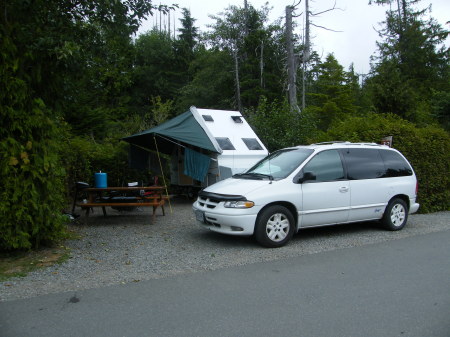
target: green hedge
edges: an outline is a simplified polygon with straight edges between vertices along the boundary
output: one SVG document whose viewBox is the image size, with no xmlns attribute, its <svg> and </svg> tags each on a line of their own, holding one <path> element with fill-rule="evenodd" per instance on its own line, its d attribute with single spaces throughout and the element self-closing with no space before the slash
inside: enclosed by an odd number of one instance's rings
<svg viewBox="0 0 450 337">
<path fill-rule="evenodd" d="M 379 143 L 384 136 L 393 136 L 393 146 L 405 155 L 412 165 L 418 178 L 419 186 L 418 201 L 421 205 L 419 211 L 423 213 L 438 211 L 446 211 L 450 209 L 450 177 L 449 173 L 450 161 L 450 138 L 449 133 L 437 126 L 429 126 L 422 128 L 418 128 L 413 124 L 393 115 L 370 114 L 364 117 L 350 117 L 335 124 L 321 137 L 320 141 L 343 140 L 357 142 L 374 142 Z"/>
<path fill-rule="evenodd" d="M 107 173 L 108 186 L 125 186 L 126 183 L 134 181 L 142 181 L 147 184 L 150 180 L 150 173 L 144 170 L 129 169 L 128 156 L 128 144 L 118 139 L 107 139 L 101 142 L 96 142 L 87 137 L 74 137 L 67 142 L 67 150 L 64 155 L 64 161 L 67 173 L 66 178 L 67 189 L 69 198 L 73 198 L 74 186 L 77 181 L 88 182 L 92 187 L 94 184 L 94 173 L 99 171 Z"/>
<path fill-rule="evenodd" d="M 65 172 L 59 156 L 63 135 L 65 131 L 64 126 L 54 113 L 47 108 L 42 100 L 35 97 L 29 85 L 34 80 L 29 70 L 24 71 L 21 67 L 19 54 L 20 53 L 9 36 L 2 30 L 0 38 L 0 136 L 0 250 L 25 249 L 36 247 L 48 241 L 55 241 L 65 234 L 65 218 L 62 212 L 65 205 L 64 190 L 64 180 Z M 32 57 L 31 53 L 27 55 L 28 59 Z"/>
<path fill-rule="evenodd" d="M 257 108 L 244 111 L 244 114 L 248 122 L 269 151 L 271 152 L 281 148 L 305 144 L 308 140 L 317 134 L 316 121 L 315 115 L 309 111 L 303 111 L 301 114 L 297 111 L 293 111 L 286 100 L 280 102 L 276 101 L 270 102 L 264 97 L 262 97 Z"/>
<path fill-rule="evenodd" d="M 28 249 L 37 247 L 44 243 L 57 240 L 65 233 L 63 210 L 65 206 L 64 189 L 64 182 L 65 170 L 59 159 L 60 141 L 59 132 L 56 122 L 47 117 L 48 112 L 41 100 L 34 100 L 27 106 L 3 107 L 0 149 L 1 156 L 0 167 L 0 179 L 2 188 L 0 194 L 0 250 L 23 249 Z"/>
</svg>

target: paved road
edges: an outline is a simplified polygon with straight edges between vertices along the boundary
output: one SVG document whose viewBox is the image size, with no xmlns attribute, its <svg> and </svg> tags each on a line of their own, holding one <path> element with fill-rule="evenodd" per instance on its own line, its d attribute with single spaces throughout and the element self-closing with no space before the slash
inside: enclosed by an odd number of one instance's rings
<svg viewBox="0 0 450 337">
<path fill-rule="evenodd" d="M 254 336 L 389 336 L 450 337 L 450 230 L 375 244 L 273 261 L 130 284 L 82 291 L 78 293 L 63 293 L 0 303 L 0 336 L 99 336 Z"/>
</svg>

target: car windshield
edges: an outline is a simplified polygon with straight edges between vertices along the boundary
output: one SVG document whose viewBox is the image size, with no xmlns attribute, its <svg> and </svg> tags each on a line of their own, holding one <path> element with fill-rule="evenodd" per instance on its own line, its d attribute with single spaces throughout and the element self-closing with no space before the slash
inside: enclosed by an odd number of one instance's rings
<svg viewBox="0 0 450 337">
<path fill-rule="evenodd" d="M 310 156 L 313 150 L 309 149 L 302 149 L 295 148 L 291 149 L 285 149 L 274 152 L 260 161 L 247 171 L 243 173 L 235 175 L 232 177 L 247 179 L 260 179 L 277 180 L 284 179 L 294 171 L 304 160 Z"/>
</svg>

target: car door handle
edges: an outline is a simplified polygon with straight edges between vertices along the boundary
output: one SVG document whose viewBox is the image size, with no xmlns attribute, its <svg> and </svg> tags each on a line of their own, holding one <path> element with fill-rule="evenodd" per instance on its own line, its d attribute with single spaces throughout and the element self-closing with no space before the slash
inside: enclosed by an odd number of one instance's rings
<svg viewBox="0 0 450 337">
<path fill-rule="evenodd" d="M 344 186 L 340 188 L 339 187 L 339 191 L 342 193 L 345 193 L 349 191 L 349 187 Z"/>
</svg>

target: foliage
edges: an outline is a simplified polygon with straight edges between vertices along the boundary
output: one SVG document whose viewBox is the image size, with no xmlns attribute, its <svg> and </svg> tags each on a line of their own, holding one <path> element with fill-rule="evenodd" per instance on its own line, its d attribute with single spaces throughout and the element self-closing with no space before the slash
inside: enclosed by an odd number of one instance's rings
<svg viewBox="0 0 450 337">
<path fill-rule="evenodd" d="M 231 6 L 217 16 L 211 16 L 215 21 L 211 26 L 212 30 L 205 37 L 208 43 L 216 49 L 227 53 L 230 57 L 229 69 L 234 72 L 235 102 L 233 107 L 253 107 L 257 105 L 261 96 L 265 96 L 274 99 L 280 99 L 285 84 L 279 82 L 285 78 L 284 71 L 283 51 L 282 38 L 283 33 L 280 25 L 267 25 L 269 9 L 267 5 L 258 10 L 249 5 L 247 9 L 236 6 Z"/>
<path fill-rule="evenodd" d="M 276 101 L 269 103 L 265 97 L 262 97 L 257 109 L 250 109 L 245 112 L 246 117 L 249 123 L 265 145 L 269 151 L 273 151 L 285 147 L 293 146 L 308 143 L 310 138 L 315 137 L 316 130 L 314 120 L 307 112 L 300 114 L 292 110 L 286 100 L 280 103 Z"/>
<path fill-rule="evenodd" d="M 422 19 L 428 10 L 416 11 L 413 6 L 420 1 L 416 0 L 398 2 L 398 8 L 394 10 L 389 10 L 380 35 L 384 40 L 378 43 L 378 56 L 373 59 L 377 62 L 373 64 L 370 77 L 366 84 L 376 110 L 382 113 L 394 113 L 406 119 L 421 125 L 425 125 L 436 120 L 432 113 L 429 102 L 434 91 L 448 91 L 450 87 L 449 75 L 450 71 L 448 48 L 443 44 L 449 33 L 443 29 L 432 17 L 426 21 Z M 375 2 L 380 4 L 393 2 L 381 0 Z"/>
<path fill-rule="evenodd" d="M 92 1 L 82 0 L 75 3 L 64 1 L 28 1 L 13 0 L 1 3 L 0 38 L 0 102 L 2 127 L 0 131 L 0 180 L 2 187 L 0 203 L 0 250 L 33 248 L 58 239 L 64 232 L 64 217 L 62 213 L 66 205 L 65 190 L 65 166 L 61 156 L 67 135 L 67 126 L 61 117 L 65 117 L 74 125 L 72 129 L 95 137 L 98 130 L 102 131 L 101 138 L 114 131 L 115 123 L 123 117 L 126 94 L 124 90 L 129 82 L 128 76 L 122 76 L 124 68 L 132 65 L 128 60 L 128 45 L 131 33 L 137 30 L 140 21 L 154 9 L 151 3 L 145 0 L 113 1 L 100 0 Z M 79 124 L 85 118 L 72 118 L 86 111 L 91 113 L 85 116 L 88 121 L 84 126 Z M 91 127 L 104 120 L 108 122 L 96 129 Z M 105 118 L 94 119 L 98 115 Z"/>
<path fill-rule="evenodd" d="M 136 55 L 135 64 L 135 68 L 133 72 L 133 99 L 132 103 L 135 107 L 137 112 L 142 113 L 150 108 L 151 98 L 158 96 L 164 100 L 171 99 L 176 96 L 176 92 L 183 85 L 180 82 L 180 77 L 174 69 L 174 65 L 177 61 L 173 42 L 168 34 L 155 29 L 139 36 L 135 42 Z"/>
<path fill-rule="evenodd" d="M 128 156 L 127 145 L 118 139 L 107 139 L 101 143 L 97 143 L 86 137 L 72 137 L 67 145 L 70 150 L 64 157 L 66 166 L 71 169 L 67 175 L 69 186 L 74 186 L 76 181 L 83 181 L 88 183 L 93 187 L 94 179 L 94 172 L 104 172 L 108 173 L 108 185 L 113 186 L 122 186 L 127 176 Z"/>
<path fill-rule="evenodd" d="M 65 139 L 64 146 L 64 150 L 61 156 L 65 167 L 67 168 L 66 176 L 66 184 L 69 188 L 71 197 L 74 191 L 73 189 L 77 181 L 88 182 L 92 187 L 94 183 L 94 172 L 102 171 L 108 173 L 108 186 L 125 186 L 127 182 L 138 181 L 146 183 L 150 181 L 149 172 L 145 172 L 138 170 L 130 169 L 128 164 L 129 144 L 121 140 L 121 137 L 142 131 L 164 122 L 173 111 L 173 101 L 162 102 L 161 97 L 151 97 L 151 107 L 149 112 L 145 114 L 143 118 L 137 118 L 129 121 L 124 125 L 129 127 L 126 132 L 117 133 L 114 137 L 107 138 L 100 142 L 93 141 L 93 139 L 87 136 L 76 136 Z"/>
<path fill-rule="evenodd" d="M 356 97 L 356 91 L 359 87 L 357 83 L 355 84 L 354 74 L 345 72 L 333 55 L 329 54 L 324 62 L 316 65 L 311 72 L 315 74 L 316 79 L 307 95 L 308 101 L 308 110 L 315 112 L 318 127 L 322 130 L 326 130 L 330 124 L 334 121 L 340 120 L 347 115 L 356 113 L 357 109 L 355 105 Z"/>
<path fill-rule="evenodd" d="M 344 120 L 334 123 L 327 133 L 321 137 L 320 141 L 343 140 L 357 142 L 380 142 L 384 136 L 393 136 L 393 147 L 402 152 L 412 165 L 418 178 L 419 186 L 418 200 L 421 205 L 419 210 L 424 213 L 450 209 L 450 177 L 448 173 L 450 165 L 450 135 L 438 126 L 431 125 L 420 128 L 409 122 L 394 115 L 369 114 L 364 117 L 349 117 Z"/>
<path fill-rule="evenodd" d="M 174 102 L 170 100 L 163 102 L 160 96 L 150 97 L 150 106 L 143 113 L 130 115 L 124 123 L 123 122 L 122 129 L 120 135 L 126 136 L 140 132 L 149 129 L 166 121 L 171 116 L 175 116 Z"/>
<path fill-rule="evenodd" d="M 182 27 L 177 30 L 181 33 L 178 36 L 178 40 L 175 41 L 175 47 L 177 51 L 177 55 L 181 58 L 184 66 L 189 66 L 189 63 L 193 60 L 196 46 L 198 43 L 199 34 L 198 33 L 198 28 L 194 26 L 196 20 L 192 17 L 189 9 L 183 7 L 182 12 L 183 17 L 180 20 Z"/>
<path fill-rule="evenodd" d="M 185 111 L 192 105 L 204 108 L 231 109 L 233 104 L 233 76 L 230 70 L 230 56 L 217 49 L 207 50 L 203 48 L 199 50 L 195 60 L 191 64 L 191 71 L 195 74 L 191 82 L 182 88 L 177 99 L 176 106 L 178 111 Z"/>
<path fill-rule="evenodd" d="M 28 62 L 30 56 L 20 59 L 20 51 L 8 34 L 11 27 L 5 26 L 1 32 L 0 45 L 0 82 L 2 89 L 0 93 L 1 122 L 0 137 L 0 183 L 2 187 L 0 194 L 0 250 L 38 247 L 42 242 L 58 239 L 64 231 L 64 219 L 61 212 L 64 207 L 63 193 L 64 189 L 63 179 L 65 172 L 58 156 L 61 148 L 59 144 L 60 134 L 64 130 L 41 99 L 33 97 L 27 84 L 33 74 L 26 75 L 20 67 L 20 62 Z"/>
</svg>

